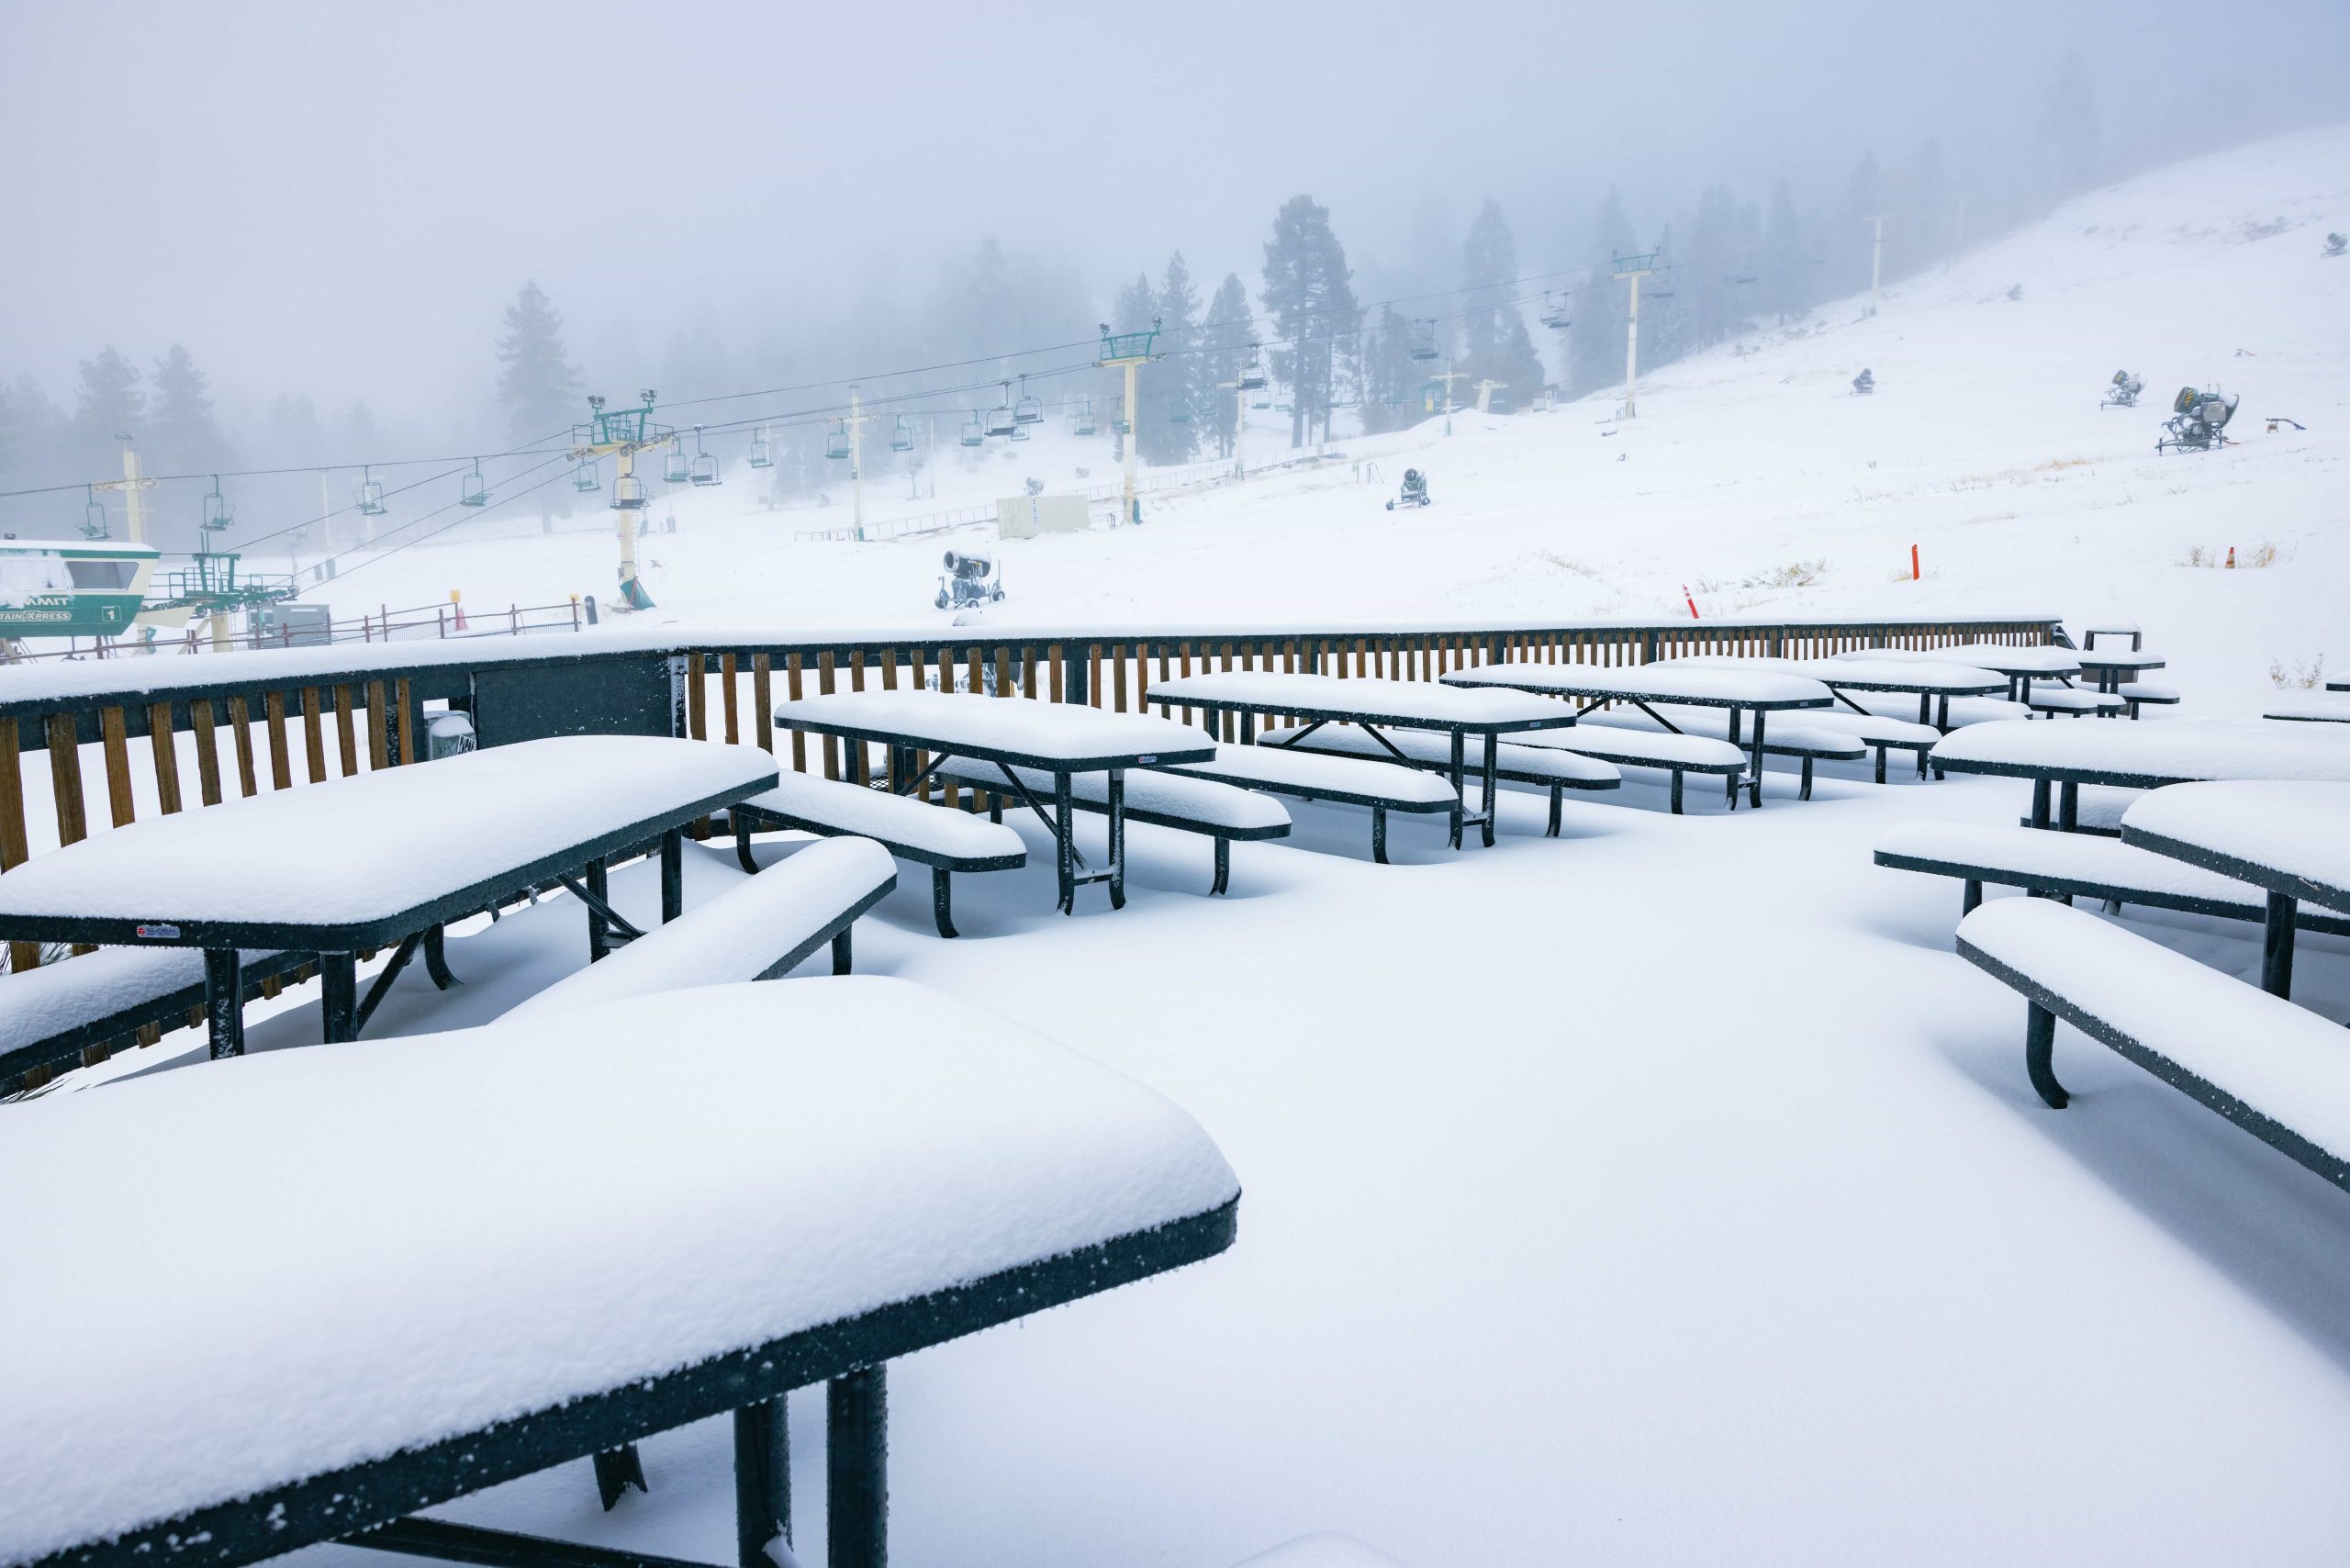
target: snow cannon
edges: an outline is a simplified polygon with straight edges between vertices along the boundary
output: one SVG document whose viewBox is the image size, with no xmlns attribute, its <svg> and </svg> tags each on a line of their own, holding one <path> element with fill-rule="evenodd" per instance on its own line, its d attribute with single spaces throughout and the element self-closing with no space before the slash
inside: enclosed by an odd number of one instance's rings
<svg viewBox="0 0 2350 1568">
<path fill-rule="evenodd" d="M 2110 380 L 2109 391 L 2099 407 L 2133 407 L 2143 389 L 2143 379 L 2125 370 L 2118 370 Z"/>
<path fill-rule="evenodd" d="M 2227 444 L 2223 432 L 2238 405 L 2241 394 L 2222 394 L 2217 391 L 2200 391 L 2189 386 L 2182 388 L 2174 402 L 2174 416 L 2164 423 L 2167 434 L 2157 441 L 2156 450 L 2207 450 Z"/>
<path fill-rule="evenodd" d="M 991 555 L 947 549 L 943 554 L 945 575 L 941 576 L 934 607 L 943 610 L 978 606 L 1002 600 L 1005 597 L 999 572 Z"/>
</svg>

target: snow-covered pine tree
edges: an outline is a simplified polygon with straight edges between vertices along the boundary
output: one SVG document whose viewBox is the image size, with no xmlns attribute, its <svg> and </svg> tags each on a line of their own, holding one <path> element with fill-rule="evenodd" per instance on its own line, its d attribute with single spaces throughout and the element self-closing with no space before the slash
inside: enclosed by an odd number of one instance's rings
<svg viewBox="0 0 2350 1568">
<path fill-rule="evenodd" d="M 1813 253 L 1807 227 L 1796 206 L 1786 179 L 1781 178 L 1774 184 L 1769 218 L 1762 233 L 1756 285 L 1756 309 L 1769 312 L 1782 322 L 1804 316 L 1815 302 Z"/>
<path fill-rule="evenodd" d="M 567 358 L 562 336 L 562 319 L 540 286 L 531 280 L 503 313 L 507 330 L 496 347 L 501 367 L 497 385 L 498 403 L 507 415 L 509 437 L 517 447 L 544 441 L 587 418 L 579 371 Z"/>
<path fill-rule="evenodd" d="M 1154 311 L 1162 325 L 1157 350 L 1167 358 L 1140 371 L 1137 394 L 1146 416 L 1138 427 L 1140 458 L 1156 465 L 1189 463 L 1198 452 L 1203 401 L 1198 393 L 1202 366 L 1197 318 L 1201 304 L 1180 250 L 1171 256 L 1154 298 Z"/>
<path fill-rule="evenodd" d="M 1318 419 L 1326 434 L 1339 357 L 1337 345 L 1358 331 L 1360 313 L 1352 292 L 1344 250 L 1330 226 L 1328 209 L 1303 194 L 1285 203 L 1277 214 L 1272 236 L 1264 245 L 1264 287 L 1259 297 L 1283 345 L 1271 355 L 1274 372 L 1290 387 L 1292 448 L 1305 444 Z"/>
<path fill-rule="evenodd" d="M 2051 152 L 2052 199 L 2061 199 L 2088 187 L 2098 178 L 2102 165 L 2100 118 L 2086 62 L 2078 50 L 2072 50 L 2059 61 L 2038 127 Z"/>
<path fill-rule="evenodd" d="M 1513 236 L 1498 203 L 1488 198 L 1472 224 L 1463 247 L 1461 340 L 1462 353 L 1459 368 L 1472 379 L 1460 396 L 1472 398 L 1475 383 L 1488 379 L 1501 384 L 1498 406 L 1527 407 L 1545 380 L 1542 365 L 1525 324 L 1522 309 L 1513 302 L 1518 275 L 1518 261 Z"/>
<path fill-rule="evenodd" d="M 140 434 L 147 411 L 147 401 L 138 371 L 129 360 L 109 343 L 94 358 L 79 362 L 80 381 L 71 429 L 73 462 L 89 477 L 120 476 L 120 436 Z"/>
<path fill-rule="evenodd" d="M 1200 332 L 1206 351 L 1202 356 L 1207 412 L 1203 421 L 1203 439 L 1213 441 L 1219 457 L 1231 457 L 1237 434 L 1237 403 L 1233 386 L 1248 360 L 1249 308 L 1246 287 L 1237 274 L 1228 274 L 1209 303 Z"/>
<path fill-rule="evenodd" d="M 1410 357 L 1411 321 L 1390 305 L 1382 306 L 1376 328 L 1364 333 L 1360 379 L 1362 424 L 1365 433 L 1379 433 L 1408 427 L 1421 417 L 1416 391 L 1423 379 L 1420 364 Z"/>
</svg>

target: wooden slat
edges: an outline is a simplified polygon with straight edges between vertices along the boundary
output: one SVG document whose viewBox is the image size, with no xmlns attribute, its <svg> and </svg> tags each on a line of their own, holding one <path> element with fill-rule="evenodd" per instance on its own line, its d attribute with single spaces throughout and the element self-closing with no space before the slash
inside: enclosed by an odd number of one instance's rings
<svg viewBox="0 0 2350 1568">
<path fill-rule="evenodd" d="M 307 766 L 309 782 L 323 782 L 327 777 L 327 763 L 323 727 L 323 699 L 319 687 L 304 687 L 301 693 L 301 706 Z"/>
<path fill-rule="evenodd" d="M 881 650 L 879 656 L 879 668 L 882 690 L 894 692 L 898 688 L 897 672 L 898 665 L 896 649 Z"/>
<path fill-rule="evenodd" d="M 135 817 L 129 762 L 125 714 L 119 706 L 108 706 L 100 711 L 102 750 L 112 826 L 119 827 L 130 823 Z"/>
<path fill-rule="evenodd" d="M 367 717 L 367 766 L 371 771 L 383 769 L 389 766 L 388 746 L 389 696 L 386 682 L 379 679 L 367 682 L 365 696 Z"/>
<path fill-rule="evenodd" d="M 411 682 L 405 678 L 397 682 L 395 710 L 399 732 L 399 762 L 403 767 L 416 761 L 414 732 L 416 727 L 417 706 L 414 701 Z"/>
<path fill-rule="evenodd" d="M 221 803 L 223 796 L 218 742 L 217 718 L 212 700 L 199 698 L 191 702 L 191 714 L 196 740 L 200 790 L 204 805 L 210 806 Z"/>
<path fill-rule="evenodd" d="M 707 694 L 706 686 L 707 666 L 706 656 L 699 653 L 688 653 L 687 660 L 687 690 L 689 737 L 696 740 L 707 740 Z"/>
<path fill-rule="evenodd" d="M 837 736 L 824 735 L 822 742 L 824 776 L 829 779 L 838 779 L 841 776 L 839 769 L 839 749 Z M 819 654 L 819 695 L 831 694 L 834 691 L 835 664 L 834 654 L 828 650 Z"/>
<path fill-rule="evenodd" d="M 273 789 L 283 790 L 292 787 L 291 765 L 285 726 L 286 722 L 285 694 L 282 690 L 272 690 L 265 694 L 265 726 L 270 754 Z"/>
<path fill-rule="evenodd" d="M 87 835 L 78 737 L 74 718 L 69 713 L 51 713 L 46 725 L 52 791 L 60 846 L 76 843 Z"/>
<path fill-rule="evenodd" d="M 1128 650 L 1125 644 L 1118 644 L 1113 652 L 1113 660 L 1114 711 L 1121 713 L 1127 712 L 1127 676 L 1126 662 Z"/>
<path fill-rule="evenodd" d="M 787 700 L 797 701 L 802 697 L 802 655 L 797 653 L 787 655 Z M 791 734 L 791 759 L 794 771 L 807 772 L 805 733 L 794 729 Z"/>
<path fill-rule="evenodd" d="M 772 755 L 774 751 L 774 738 L 771 659 L 769 654 L 760 653 L 753 656 L 753 697 L 755 732 L 759 748 Z"/>
<path fill-rule="evenodd" d="M 982 655 L 980 647 L 975 644 L 968 649 L 966 656 L 968 694 L 978 696 L 983 694 L 982 668 Z"/>
<path fill-rule="evenodd" d="M 722 655 L 721 678 L 725 742 L 730 745 L 740 745 L 739 708 L 736 679 L 739 671 L 737 655 L 732 652 Z"/>
<path fill-rule="evenodd" d="M 0 874 L 24 863 L 28 857 L 28 820 L 25 808 L 18 721 L 13 717 L 0 718 Z M 10 969 L 26 971 L 39 965 L 39 946 L 35 943 L 12 943 L 7 946 Z"/>
<path fill-rule="evenodd" d="M 1046 655 L 1049 666 L 1049 697 L 1051 701 L 1058 703 L 1064 700 L 1063 648 L 1061 644 L 1049 644 Z"/>
<path fill-rule="evenodd" d="M 1088 647 L 1089 667 L 1089 700 L 1091 705 L 1098 709 L 1102 705 L 1102 645 L 1098 643 L 1089 643 Z"/>
<path fill-rule="evenodd" d="M 183 810 L 172 704 L 166 700 L 149 705 L 148 729 L 161 812 L 166 814 L 175 813 Z"/>
<path fill-rule="evenodd" d="M 341 776 L 350 777 L 358 773 L 360 769 L 353 711 L 352 689 L 349 683 L 339 683 L 334 689 L 333 698 L 336 719 L 337 743 Z"/>
<path fill-rule="evenodd" d="M 1015 695 L 1010 674 L 1009 649 L 1001 644 L 994 649 L 992 661 L 996 692 L 999 697 L 1007 699 Z"/>
<path fill-rule="evenodd" d="M 1033 700 L 1037 696 L 1036 668 L 1039 650 L 1033 644 L 1024 644 L 1023 649 L 1023 672 L 1022 688 L 1024 696 Z"/>
</svg>

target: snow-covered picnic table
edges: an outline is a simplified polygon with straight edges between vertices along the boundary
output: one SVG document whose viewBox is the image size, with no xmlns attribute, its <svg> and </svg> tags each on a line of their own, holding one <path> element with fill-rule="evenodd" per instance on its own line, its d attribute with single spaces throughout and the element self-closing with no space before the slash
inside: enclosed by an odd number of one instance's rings
<svg viewBox="0 0 2350 1568">
<path fill-rule="evenodd" d="M 1829 687 L 1838 700 L 1857 713 L 1873 711 L 1845 694 L 1854 692 L 1916 695 L 1919 699 L 1917 722 L 1948 730 L 1949 699 L 2006 692 L 2011 684 L 2006 676 L 1989 669 L 1930 660 L 1874 660 L 1852 655 L 1801 660 L 1763 656 L 1751 657 L 1708 654 L 1665 661 L 1661 668 L 1752 669 L 1808 678 Z M 1931 717 L 1931 704 L 1940 699 L 1942 717 Z"/>
<path fill-rule="evenodd" d="M 352 1038 L 420 942 L 437 973 L 439 928 L 503 896 L 563 878 L 588 902 L 593 946 L 612 912 L 600 907 L 604 857 L 661 840 L 664 919 L 674 918 L 682 903 L 679 829 L 706 813 L 773 785 L 775 760 L 758 749 L 654 736 L 551 737 L 379 770 L 133 823 L 39 857 L 0 877 L 0 939 L 204 948 L 213 1057 L 235 1056 L 243 1050 L 239 949 L 319 953 L 326 1040 Z M 384 946 L 397 950 L 364 1003 L 355 995 L 354 954 Z"/>
<path fill-rule="evenodd" d="M 941 766 L 957 757 L 992 767 L 1003 776 L 1007 792 L 1023 801 L 1046 823 L 1056 840 L 1059 909 L 1071 913 L 1078 885 L 1106 881 L 1113 909 L 1125 903 L 1125 774 L 1129 768 L 1213 758 L 1214 744 L 1188 727 L 1147 715 L 1108 712 L 1084 704 L 1058 703 L 1020 697 L 981 698 L 925 690 L 827 693 L 781 703 L 773 713 L 777 726 L 846 739 L 851 780 L 866 782 L 865 744 L 880 744 L 888 754 L 888 786 L 895 794 L 908 795 Z M 1102 869 L 1086 868 L 1074 842 L 1073 774 L 1107 773 L 1107 855 Z M 1050 810 L 1034 796 L 1016 770 L 1030 769 L 1051 776 L 1054 800 Z M 927 767 L 916 767 L 916 752 L 931 753 Z"/>
<path fill-rule="evenodd" d="M 2156 654 L 2134 651 L 2083 652 L 2073 655 L 2083 672 L 2095 678 L 2095 690 L 2109 694 L 2118 692 L 2122 682 L 2146 671 L 2166 667 L 2166 660 Z"/>
<path fill-rule="evenodd" d="M 2262 713 L 2263 719 L 2284 722 L 2331 723 L 2350 723 L 2350 698 L 2328 694 L 2311 694 L 2277 698 Z"/>
<path fill-rule="evenodd" d="M 2303 899 L 2350 913 L 2350 783 L 2215 781 L 2184 784 L 2157 790 L 2131 805 L 2121 819 L 2122 841 L 2258 886 L 2266 892 L 2263 987 L 2277 996 L 2289 996 L 2298 902 Z"/>
<path fill-rule="evenodd" d="M 1995 672 L 2008 678 L 2009 698 L 2028 701 L 2031 683 L 2037 678 L 2067 681 L 2081 671 L 2081 655 L 2076 650 L 2047 645 L 2030 646 L 1981 643 L 1967 643 L 1924 650 L 1897 649 L 1850 650 L 1830 657 L 1844 662 L 1920 662 L 1931 664 L 1954 664 Z"/>
<path fill-rule="evenodd" d="M 1572 726 L 1575 715 L 1558 705 L 1507 691 L 1472 691 L 1423 682 L 1268 671 L 1228 671 L 1181 677 L 1151 687 L 1147 700 L 1155 705 L 1200 708 L 1212 722 L 1223 712 L 1237 714 L 1242 743 L 1253 742 L 1258 716 L 1287 714 L 1305 722 L 1280 744 L 1295 746 L 1326 724 L 1351 725 L 1378 741 L 1393 761 L 1412 767 L 1430 766 L 1385 736 L 1389 728 L 1429 732 L 1448 736 L 1449 754 L 1444 771 L 1460 805 L 1451 819 L 1451 844 L 1458 848 L 1464 825 L 1475 824 L 1485 846 L 1494 843 L 1494 795 L 1501 734 Z M 1478 767 L 1483 787 L 1480 808 L 1472 809 L 1466 796 L 1467 736 L 1483 737 Z"/>
<path fill-rule="evenodd" d="M 898 1356 L 1214 1255 L 1233 1239 L 1239 1184 L 1216 1146 L 1184 1110 L 1116 1071 L 1011 1022 L 910 981 L 860 977 L 684 990 L 522 1015 L 471 1030 L 255 1057 L 7 1107 L 0 1188 L 31 1200 L 0 1205 L 0 1387 L 1 1563 L 227 1567 L 389 1526 L 365 1543 L 479 1562 L 595 1562 L 586 1549 L 412 1518 L 414 1510 L 733 1409 L 743 1562 L 781 1562 L 783 1394 L 833 1381 L 832 1540 L 867 1542 L 876 1562 L 883 1538 L 884 1363 Z"/>
<path fill-rule="evenodd" d="M 2061 787 L 2059 826 L 2071 830 L 2082 785 L 2145 789 L 2204 780 L 2350 782 L 2350 736 L 2326 727 L 2281 725 L 2259 721 L 2194 720 L 2153 725 L 2060 723 L 2007 720 L 1961 728 L 1937 745 L 1929 757 L 1934 767 L 1950 770 L 2029 778 L 2033 781 L 2032 826 L 2048 826 L 2051 784 Z"/>
<path fill-rule="evenodd" d="M 1501 664 L 1454 672 L 1441 678 L 1446 684 L 1464 688 L 1501 688 L 1583 700 L 1578 715 L 1606 702 L 1628 701 L 1672 734 L 1684 732 L 1651 704 L 1729 709 L 1729 744 L 1740 745 L 1743 715 L 1752 714 L 1749 791 L 1751 805 L 1761 806 L 1766 716 L 1770 711 L 1830 707 L 1836 700 L 1831 690 L 1816 679 L 1771 671 L 1690 666 L 1685 660 L 1651 665 L 1613 667 L 1575 664 Z"/>
</svg>

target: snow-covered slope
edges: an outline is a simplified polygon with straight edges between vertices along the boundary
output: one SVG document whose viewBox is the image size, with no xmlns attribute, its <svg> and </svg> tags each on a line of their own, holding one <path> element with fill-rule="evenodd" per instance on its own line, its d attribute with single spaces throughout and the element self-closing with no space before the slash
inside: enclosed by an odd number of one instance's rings
<svg viewBox="0 0 2350 1568">
<path fill-rule="evenodd" d="M 1851 299 L 1645 375 L 1636 420 L 1615 420 L 1620 387 L 1541 415 L 1430 420 L 1405 433 L 1342 442 L 1344 462 L 1152 499 L 1144 528 L 1003 544 L 1008 615 L 1027 621 L 1682 615 L 1686 584 L 1703 614 L 2057 611 L 2141 620 L 2198 703 L 2241 708 L 2271 690 L 2267 671 L 2327 655 L 2350 667 L 2350 545 L 2339 525 L 2350 433 L 2350 260 L 2321 256 L 2325 230 L 2350 227 L 2350 125 L 2208 156 L 2099 190 L 1937 271 L 1893 286 L 1873 320 Z M 658 621 L 726 625 L 928 624 L 939 543 L 793 543 L 795 530 L 845 521 L 845 506 L 763 513 L 739 471 L 726 488 L 678 497 L 681 532 L 645 541 Z M 395 555 L 326 594 L 338 601 L 426 602 L 462 588 L 469 603 L 535 602 L 610 587 L 615 553 L 602 532 L 432 545 Z M 1032 473 L 1057 487 L 1113 477 L 1106 436 L 1083 443 L 1049 425 L 1037 442 L 943 462 L 936 499 L 905 500 L 903 479 L 876 480 L 867 496 L 877 516 L 985 502 Z M 2157 456 L 2153 446 L 2173 392 L 2192 382 L 2244 395 L 2229 450 Z M 1406 515 L 1382 507 L 1407 464 L 1429 471 L 1437 506 Z M 1251 465 L 1288 458 L 1286 420 L 1263 412 L 1252 432 Z M 2104 383 L 2124 366 L 2147 381 L 2140 409 L 2100 409 Z M 1874 397 L 1849 396 L 1848 380 L 1864 365 L 1876 373 Z M 2238 571 L 2182 565 L 2234 548 Z M 1908 580 L 1912 543 L 1925 576 Z"/>
</svg>

